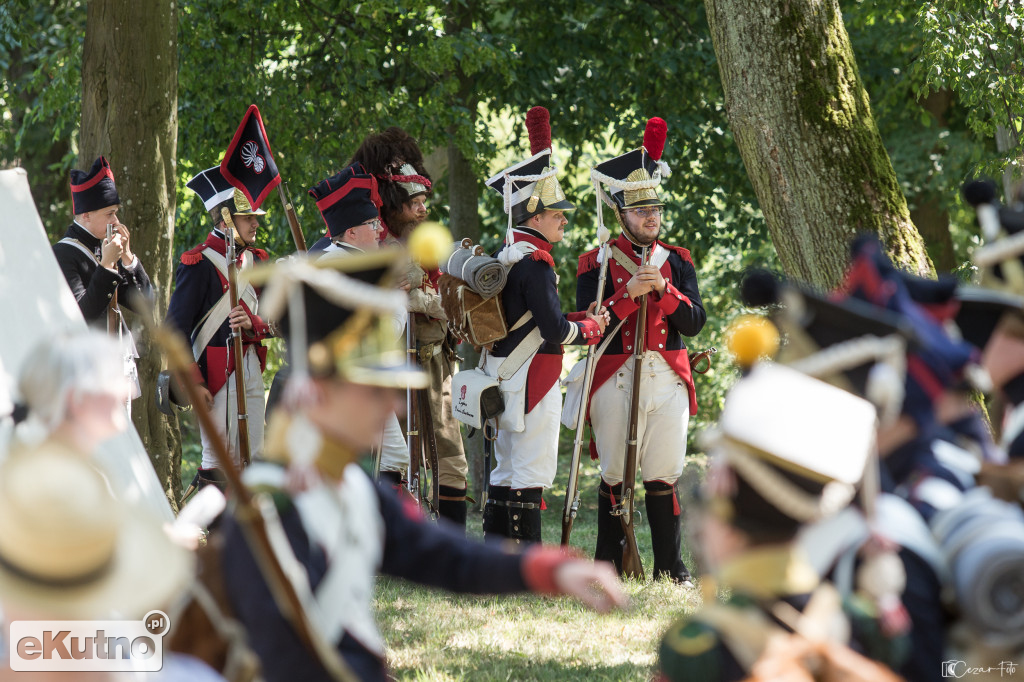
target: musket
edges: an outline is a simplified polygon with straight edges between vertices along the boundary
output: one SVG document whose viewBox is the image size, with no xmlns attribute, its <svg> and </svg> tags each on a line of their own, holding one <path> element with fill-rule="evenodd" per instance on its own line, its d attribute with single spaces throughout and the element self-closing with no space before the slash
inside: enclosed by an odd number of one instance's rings
<svg viewBox="0 0 1024 682">
<path fill-rule="evenodd" d="M 430 497 L 427 501 L 431 514 L 437 513 L 439 501 L 439 460 L 434 427 L 429 400 L 420 395 L 418 400 L 420 412 L 419 424 L 421 431 L 421 443 L 425 448 L 424 454 L 431 473 Z"/>
<path fill-rule="evenodd" d="M 421 470 L 422 450 L 420 424 L 419 393 L 407 385 L 406 390 L 406 433 L 408 441 L 409 459 L 407 481 L 408 491 L 419 504 L 422 498 Z M 417 352 L 415 334 L 413 326 L 414 314 L 409 312 L 406 319 L 406 334 L 407 360 L 410 368 L 416 365 L 416 356 Z"/>
<path fill-rule="evenodd" d="M 111 335 L 115 335 L 119 333 L 120 329 L 120 322 L 118 312 L 118 297 L 116 287 L 107 308 L 107 332 Z M 108 241 L 112 238 L 114 231 L 114 224 L 106 224 L 106 237 Z"/>
<path fill-rule="evenodd" d="M 225 441 L 221 440 L 210 413 L 202 407 L 203 403 L 197 386 L 188 370 L 194 360 L 190 350 L 180 333 L 165 325 L 153 332 L 153 338 L 167 353 L 169 368 L 185 391 L 204 433 L 208 434 L 212 448 L 236 501 L 235 516 L 265 581 L 282 616 L 288 621 L 303 644 L 319 661 L 335 680 L 343 682 L 354 682 L 359 679 L 332 646 L 315 628 L 294 585 L 289 579 L 273 550 L 269 537 L 266 521 L 255 498 L 241 480 L 240 470 L 230 455 Z"/>
<path fill-rule="evenodd" d="M 612 514 L 618 516 L 624 530 L 622 565 L 623 574 L 629 577 L 643 579 L 644 573 L 635 536 L 633 521 L 635 505 L 635 481 L 637 470 L 637 458 L 638 418 L 643 355 L 646 343 L 648 296 L 644 294 L 640 305 L 635 334 L 633 339 L 634 347 L 629 418 L 627 431 L 621 499 Z M 644 246 L 641 255 L 641 265 L 647 265 L 650 247 Z"/>
<path fill-rule="evenodd" d="M 573 526 L 580 504 L 580 495 L 578 487 L 578 477 L 582 454 L 585 425 L 590 399 L 590 393 L 597 362 L 597 354 L 595 345 L 588 346 L 580 406 L 577 418 L 577 428 L 572 453 L 566 490 L 562 524 L 561 545 L 568 546 Z M 597 290 L 595 311 L 601 308 L 607 276 L 610 234 L 602 243 L 600 256 L 601 262 Z"/>
<path fill-rule="evenodd" d="M 234 361 L 234 368 L 237 408 L 238 443 L 240 460 L 244 467 L 249 465 L 251 459 L 247 417 L 246 394 L 243 360 L 243 347 L 241 330 L 231 331 L 231 342 Z M 228 262 L 229 304 L 231 311 L 239 305 L 237 277 L 237 266 L 235 246 L 235 229 L 230 211 L 224 206 L 220 211 L 226 227 L 226 258 Z"/>
<path fill-rule="evenodd" d="M 283 180 L 278 186 L 278 193 L 285 211 L 294 243 L 298 252 L 303 253 L 307 252 L 304 236 L 295 211 L 286 190 Z"/>
<path fill-rule="evenodd" d="M 692 371 L 701 374 L 703 374 L 710 370 L 711 362 L 711 356 L 717 353 L 717 347 L 710 347 L 705 350 L 688 354 L 688 360 Z M 705 362 L 703 369 L 700 368 L 699 363 Z"/>
</svg>

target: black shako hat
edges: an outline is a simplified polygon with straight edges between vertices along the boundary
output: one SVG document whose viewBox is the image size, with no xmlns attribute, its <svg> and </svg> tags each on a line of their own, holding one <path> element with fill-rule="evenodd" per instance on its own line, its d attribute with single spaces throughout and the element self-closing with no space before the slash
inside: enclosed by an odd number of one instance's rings
<svg viewBox="0 0 1024 682">
<path fill-rule="evenodd" d="M 253 209 L 245 195 L 228 181 L 222 174 L 220 166 L 215 166 L 202 171 L 193 178 L 185 185 L 199 196 L 215 225 L 223 220 L 220 212 L 220 208 L 228 208 L 232 215 L 265 215 L 265 211 L 261 209 Z"/>
<path fill-rule="evenodd" d="M 115 205 L 121 204 L 115 185 L 114 177 L 109 164 L 104 157 L 100 156 L 96 159 L 88 173 L 75 169 L 70 170 L 70 187 L 72 194 L 73 214 L 78 215 Z"/>
<path fill-rule="evenodd" d="M 376 178 L 372 175 L 366 172 L 362 164 L 357 163 L 349 166 L 329 178 L 323 180 L 307 191 L 314 198 L 331 238 L 339 238 L 349 229 L 379 216 L 379 208 L 382 203 Z"/>
</svg>

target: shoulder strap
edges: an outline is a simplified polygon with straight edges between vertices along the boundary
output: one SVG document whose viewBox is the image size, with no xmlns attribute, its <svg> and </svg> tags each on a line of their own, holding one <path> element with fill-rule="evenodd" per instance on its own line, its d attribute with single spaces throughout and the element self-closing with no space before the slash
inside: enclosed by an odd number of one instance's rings
<svg viewBox="0 0 1024 682">
<path fill-rule="evenodd" d="M 543 344 L 543 340 L 539 327 L 536 327 L 519 343 L 500 365 L 498 369 L 498 377 L 500 381 L 508 380 L 536 353 Z M 509 330 L 511 332 L 525 325 L 533 316 L 531 311 L 527 311 Z"/>
<path fill-rule="evenodd" d="M 616 245 L 611 245 L 612 258 L 631 275 L 635 275 L 638 268 L 638 266 L 631 258 Z M 671 250 L 658 244 L 650 260 L 650 264 L 660 268 L 667 260 L 671 253 Z"/>
<path fill-rule="evenodd" d="M 198 361 L 203 351 L 227 318 L 230 311 L 230 303 L 229 296 L 226 291 L 207 312 L 197 325 L 198 331 L 195 336 L 192 346 L 194 358 Z"/>
<path fill-rule="evenodd" d="M 638 269 L 638 265 L 616 245 L 612 243 L 611 248 L 611 255 L 613 259 L 631 275 L 635 275 Z"/>
<path fill-rule="evenodd" d="M 211 262 L 225 280 L 228 280 L 227 263 L 225 256 L 208 247 L 202 251 L 202 255 Z M 258 300 L 254 288 L 251 284 L 247 284 L 245 288 L 239 294 L 239 299 L 244 302 L 255 315 L 258 309 Z M 241 269 L 245 269 L 252 264 L 251 257 L 246 253 L 243 257 L 243 264 Z"/>
<path fill-rule="evenodd" d="M 101 261 L 96 258 L 95 254 L 82 243 L 78 240 L 71 237 L 66 237 L 61 239 L 58 243 L 72 246 L 78 249 L 90 258 L 98 263 Z"/>
</svg>

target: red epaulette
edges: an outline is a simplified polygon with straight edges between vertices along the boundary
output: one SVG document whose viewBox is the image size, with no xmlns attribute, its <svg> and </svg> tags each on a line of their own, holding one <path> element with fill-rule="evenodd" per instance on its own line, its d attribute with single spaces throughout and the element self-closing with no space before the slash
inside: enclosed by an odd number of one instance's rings
<svg viewBox="0 0 1024 682">
<path fill-rule="evenodd" d="M 536 249 L 531 253 L 530 258 L 535 261 L 540 261 L 545 262 L 553 268 L 555 264 L 553 258 L 549 252 L 540 249 Z"/>
<path fill-rule="evenodd" d="M 208 245 L 204 242 L 197 246 L 183 253 L 180 259 L 181 263 L 188 265 L 194 265 L 200 262 L 203 258 L 202 253 Z"/>
<path fill-rule="evenodd" d="M 595 269 L 599 266 L 598 255 L 601 248 L 597 248 L 583 254 L 579 257 L 579 261 L 577 275 L 578 276 Z"/>
<path fill-rule="evenodd" d="M 259 248 L 253 247 L 248 248 L 253 252 L 255 259 L 261 261 L 265 261 L 269 260 L 269 254 L 264 250 Z"/>
<path fill-rule="evenodd" d="M 678 253 L 684 261 L 686 261 L 693 265 L 693 261 L 689 250 L 685 248 L 667 244 L 662 243 L 662 247 L 663 246 L 670 249 Z"/>
</svg>

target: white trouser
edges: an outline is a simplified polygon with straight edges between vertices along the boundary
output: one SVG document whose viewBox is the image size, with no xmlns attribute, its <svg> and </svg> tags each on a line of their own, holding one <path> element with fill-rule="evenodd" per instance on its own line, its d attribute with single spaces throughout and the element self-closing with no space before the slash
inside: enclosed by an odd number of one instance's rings
<svg viewBox="0 0 1024 682">
<path fill-rule="evenodd" d="M 561 392 L 557 382 L 531 411 L 525 415 L 525 428 L 520 433 L 501 428 L 500 416 L 498 434 L 494 447 L 496 466 L 490 475 L 490 484 L 496 486 L 508 486 L 514 489 L 540 487 L 550 487 L 554 479 L 557 465 L 557 454 L 561 407 Z"/>
<path fill-rule="evenodd" d="M 409 451 L 407 442 L 395 412 L 392 412 L 385 425 L 381 446 L 380 471 L 400 472 L 405 475 L 409 465 Z"/>
<path fill-rule="evenodd" d="M 243 358 L 243 372 L 246 394 L 247 423 L 251 458 L 255 460 L 261 455 L 264 437 L 265 403 L 265 393 L 259 358 L 254 348 L 250 347 Z M 225 384 L 214 397 L 214 406 L 211 414 L 219 436 L 223 441 L 226 431 L 229 452 L 236 464 L 239 462 L 237 404 L 234 373 L 228 376 Z M 202 468 L 218 467 L 219 463 L 214 452 L 208 435 L 201 428 L 202 454 Z"/>
<path fill-rule="evenodd" d="M 681 476 L 686 452 L 686 439 L 689 417 L 689 400 L 687 387 L 684 382 L 658 352 L 648 351 L 643 356 L 641 365 L 642 371 L 639 395 L 637 442 L 639 468 L 645 481 L 658 480 L 672 484 Z M 611 485 L 620 483 L 623 477 L 625 446 L 629 415 L 633 373 L 631 356 L 593 395 L 591 406 L 591 418 L 603 479 Z"/>
</svg>

